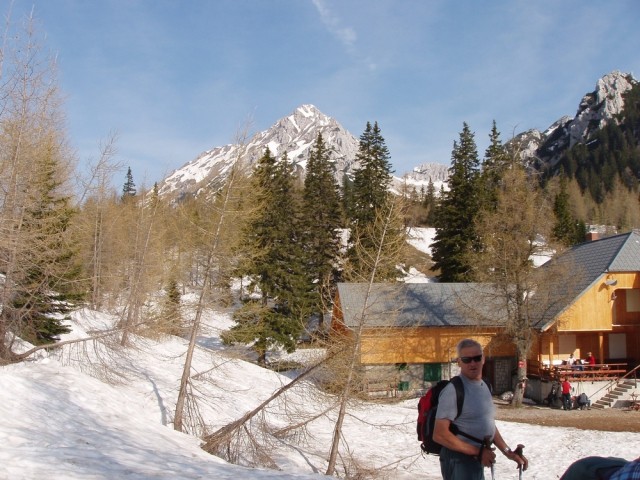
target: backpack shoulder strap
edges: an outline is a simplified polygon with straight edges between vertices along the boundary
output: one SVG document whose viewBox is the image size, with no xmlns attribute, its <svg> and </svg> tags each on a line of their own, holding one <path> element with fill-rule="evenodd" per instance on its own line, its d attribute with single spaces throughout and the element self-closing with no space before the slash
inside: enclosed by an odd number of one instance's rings
<svg viewBox="0 0 640 480">
<path fill-rule="evenodd" d="M 457 413 L 456 418 L 460 416 L 462 409 L 464 401 L 465 394 L 464 390 L 464 386 L 460 377 L 458 376 L 453 376 L 450 381 L 452 382 L 456 390 L 457 406 Z"/>
</svg>

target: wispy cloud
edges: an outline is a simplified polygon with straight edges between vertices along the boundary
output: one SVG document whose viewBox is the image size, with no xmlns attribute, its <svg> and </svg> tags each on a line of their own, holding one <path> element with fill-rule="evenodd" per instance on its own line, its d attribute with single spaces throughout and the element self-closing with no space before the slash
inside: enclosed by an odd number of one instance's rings
<svg viewBox="0 0 640 480">
<path fill-rule="evenodd" d="M 353 53 L 357 36 L 355 30 L 351 27 L 341 25 L 341 20 L 330 11 L 324 0 L 312 0 L 314 5 L 319 12 L 321 20 L 331 34 L 339 40 L 347 49 L 349 53 Z"/>
</svg>

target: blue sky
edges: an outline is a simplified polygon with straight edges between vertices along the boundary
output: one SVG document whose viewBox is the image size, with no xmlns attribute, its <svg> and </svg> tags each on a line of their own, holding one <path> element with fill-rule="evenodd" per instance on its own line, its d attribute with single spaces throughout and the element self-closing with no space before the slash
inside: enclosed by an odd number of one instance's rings
<svg viewBox="0 0 640 480">
<path fill-rule="evenodd" d="M 482 154 L 494 118 L 504 140 L 528 128 L 544 129 L 563 115 L 574 115 L 583 95 L 593 90 L 598 79 L 614 69 L 640 76 L 640 3 L 636 0 L 491 1 L 459 0 L 43 0 L 4 0 L 3 16 L 13 2 L 11 17 L 16 22 L 33 8 L 39 32 L 46 35 L 45 47 L 58 56 L 59 83 L 64 93 L 70 141 L 85 164 L 99 155 L 99 145 L 113 132 L 117 133 L 118 160 L 131 168 L 137 185 L 151 185 L 208 149 L 234 142 L 238 132 L 247 128 L 251 134 L 266 129 L 300 105 L 308 102 L 336 119 L 355 136 L 362 134 L 367 121 L 377 121 L 390 151 L 393 168 L 398 176 L 424 162 L 450 163 L 451 149 L 466 120 L 474 133 Z"/>
</svg>

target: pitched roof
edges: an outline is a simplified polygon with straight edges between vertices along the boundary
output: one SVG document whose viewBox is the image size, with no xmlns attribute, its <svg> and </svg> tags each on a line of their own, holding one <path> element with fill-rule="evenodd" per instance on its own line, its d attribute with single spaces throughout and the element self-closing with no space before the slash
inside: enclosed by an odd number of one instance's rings
<svg viewBox="0 0 640 480">
<path fill-rule="evenodd" d="M 635 231 L 627 233 L 608 237 L 598 240 L 578 244 L 542 265 L 541 269 L 549 269 L 559 266 L 565 268 L 567 278 L 557 284 L 557 294 L 564 296 L 565 300 L 556 304 L 555 308 L 550 308 L 535 326 L 542 330 L 549 328 L 555 321 L 556 317 L 583 295 L 594 283 L 601 282 L 608 273 L 619 272 L 640 272 L 640 232 Z"/>
<path fill-rule="evenodd" d="M 365 327 L 420 327 L 475 326 L 481 323 L 485 326 L 498 326 L 505 324 L 494 312 L 501 310 L 496 304 L 500 299 L 494 292 L 492 286 L 487 284 L 455 283 L 419 283 L 415 284 L 397 283 L 339 283 L 338 290 L 345 325 L 350 328 L 357 327 L 362 318 Z M 477 305 L 483 306 L 480 312 Z"/>
<path fill-rule="evenodd" d="M 338 288 L 345 326 L 352 328 L 357 327 L 364 314 L 364 326 L 369 327 L 452 327 L 474 326 L 497 327 L 505 324 L 505 315 L 501 295 L 489 284 L 467 283 L 423 283 L 419 284 L 387 283 L 368 284 L 364 283 L 339 283 Z M 545 330 L 554 324 L 558 315 L 571 305 L 596 282 L 602 282 L 607 273 L 620 272 L 640 272 L 640 232 L 635 231 L 576 245 L 543 265 L 541 269 L 551 269 L 559 266 L 564 272 L 564 277 L 557 279 L 550 290 L 552 296 L 537 299 L 545 304 L 545 308 L 539 308 L 541 318 L 532 326 L 540 330 Z"/>
</svg>

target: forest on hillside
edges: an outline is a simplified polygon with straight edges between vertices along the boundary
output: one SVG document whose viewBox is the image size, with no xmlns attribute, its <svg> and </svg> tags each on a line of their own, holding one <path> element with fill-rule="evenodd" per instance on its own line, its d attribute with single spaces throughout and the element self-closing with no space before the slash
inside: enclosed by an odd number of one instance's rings
<svg viewBox="0 0 640 480">
<path fill-rule="evenodd" d="M 0 320 L 0 359 L 6 363 L 26 357 L 14 349 L 17 337 L 42 346 L 56 341 L 65 330 L 65 314 L 80 304 L 119 314 L 122 344 L 132 331 L 188 335 L 197 329 L 197 320 L 182 318 L 179 306 L 181 293 L 198 290 L 201 304 L 240 305 L 235 314 L 237 325 L 224 335 L 225 342 L 251 344 L 263 362 L 267 350 L 276 346 L 292 349 L 311 323 L 317 335 L 322 336 L 324 313 L 330 310 L 337 281 L 396 281 L 398 264 L 409 268 L 416 259 L 406 242 L 407 227 L 434 226 L 437 231 L 430 267 L 440 281 L 474 281 L 484 277 L 477 265 L 491 266 L 486 256 L 492 230 L 509 227 L 497 224 L 497 214 L 511 208 L 511 218 L 529 218 L 529 228 L 520 241 L 530 241 L 531 231 L 563 249 L 583 240 L 587 225 L 604 225 L 610 234 L 640 227 L 638 184 L 638 87 L 629 92 L 619 124 L 607 126 L 589 145 L 576 145 L 553 176 L 525 168 L 517 142 L 503 142 L 495 122 L 489 134 L 490 145 L 480 157 L 470 126 L 464 123 L 452 151 L 448 190 L 436 191 L 432 183 L 423 190 L 407 189 L 399 195 L 391 194 L 391 155 L 378 122 L 368 122 L 360 140 L 353 177 L 342 185 L 335 184 L 330 148 L 319 134 L 310 156 L 305 178 L 297 177 L 285 154 L 276 159 L 267 148 L 254 169 L 247 172 L 240 148 L 231 174 L 222 189 L 170 203 L 159 195 L 157 187 L 137 187 L 134 173 L 116 160 L 117 137 L 107 135 L 90 169 L 80 169 L 64 125 L 64 104 L 58 86 L 54 59 L 41 48 L 35 30 L 27 29 L 3 42 L 0 94 L 0 271 L 3 275 Z M 234 278 L 242 278 L 251 295 L 233 299 L 230 286 Z M 514 207 L 532 205 L 544 214 L 534 218 Z"/>
</svg>

